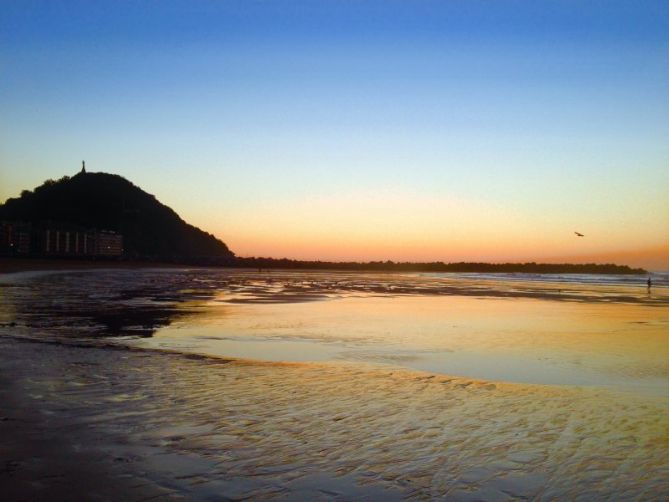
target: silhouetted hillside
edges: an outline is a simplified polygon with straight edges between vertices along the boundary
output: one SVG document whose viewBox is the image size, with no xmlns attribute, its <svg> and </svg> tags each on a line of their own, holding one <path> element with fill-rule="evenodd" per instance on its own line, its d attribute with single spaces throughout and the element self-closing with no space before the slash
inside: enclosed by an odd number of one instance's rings
<svg viewBox="0 0 669 502">
<path fill-rule="evenodd" d="M 123 234 L 125 255 L 133 257 L 174 260 L 211 259 L 223 263 L 235 257 L 224 243 L 212 235 L 186 223 L 171 209 L 121 176 L 104 173 L 80 173 L 72 177 L 64 177 L 57 181 L 48 180 L 33 191 L 23 191 L 20 197 L 9 199 L 0 207 L 0 220 L 21 221 L 36 224 L 51 222 L 61 222 L 102 230 L 112 230 Z"/>
</svg>

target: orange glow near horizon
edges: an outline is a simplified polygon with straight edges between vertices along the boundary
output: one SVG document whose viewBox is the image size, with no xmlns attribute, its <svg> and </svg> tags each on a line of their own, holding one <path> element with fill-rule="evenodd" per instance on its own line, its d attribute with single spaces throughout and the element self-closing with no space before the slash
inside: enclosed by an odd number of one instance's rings
<svg viewBox="0 0 669 502">
<path fill-rule="evenodd" d="M 600 253 L 566 254 L 543 252 L 537 249 L 534 254 L 520 247 L 512 248 L 483 249 L 473 246 L 456 248 L 452 246 L 435 244 L 423 246 L 417 243 L 411 244 L 407 243 L 394 245 L 380 243 L 373 245 L 360 242 L 310 242 L 285 239 L 284 241 L 258 238 L 254 240 L 238 241 L 228 240 L 229 246 L 238 256 L 284 258 L 303 260 L 346 261 L 383 261 L 430 262 L 434 261 L 453 262 L 527 262 L 564 263 L 613 263 L 656 270 L 669 270 L 669 245 L 635 250 L 616 250 Z"/>
<path fill-rule="evenodd" d="M 554 218 L 476 200 L 457 198 L 443 199 L 398 191 L 385 191 L 372 193 L 361 192 L 289 202 L 271 208 L 269 203 L 255 206 L 246 213 L 243 220 L 226 222 L 225 228 L 218 228 L 212 223 L 214 233 L 222 238 L 237 255 L 332 261 L 361 261 L 384 260 L 419 262 L 432 261 L 456 262 L 462 261 L 511 262 L 539 261 L 548 262 L 613 262 L 656 269 L 669 268 L 669 239 L 657 245 L 657 237 L 663 235 L 660 227 L 647 226 L 634 232 L 635 247 L 630 246 L 630 228 L 620 228 L 595 219 L 583 222 L 578 228 Z M 587 235 L 582 238 L 575 235 L 575 229 Z"/>
</svg>

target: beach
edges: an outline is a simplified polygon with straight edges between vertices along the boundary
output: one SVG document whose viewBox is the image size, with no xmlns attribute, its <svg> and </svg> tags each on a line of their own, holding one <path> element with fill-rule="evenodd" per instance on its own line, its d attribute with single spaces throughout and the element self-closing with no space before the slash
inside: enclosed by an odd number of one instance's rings
<svg viewBox="0 0 669 502">
<path fill-rule="evenodd" d="M 17 278 L 3 283 L 0 351 L 2 462 L 0 485 L 8 500 L 185 498 L 203 500 L 279 499 L 284 500 L 414 500 L 662 500 L 669 492 L 669 399 L 653 384 L 666 377 L 666 366 L 658 363 L 648 376 L 640 372 L 654 352 L 666 350 L 660 338 L 667 315 L 647 298 L 613 305 L 616 311 L 655 316 L 640 327 L 637 346 L 651 341 L 656 349 L 633 352 L 614 335 L 613 353 L 630 353 L 622 374 L 635 381 L 633 388 L 620 385 L 535 384 L 417 370 L 404 361 L 362 357 L 290 362 L 231 357 L 208 352 L 217 340 L 198 345 L 189 330 L 232 329 L 251 340 L 262 321 L 246 327 L 249 309 L 305 306 L 290 327 L 282 317 L 273 344 L 290 343 L 287 333 L 311 333 L 310 342 L 332 347 L 340 343 L 353 352 L 362 343 L 373 355 L 400 348 L 391 330 L 383 338 L 375 332 L 335 341 L 314 330 L 313 318 L 330 326 L 323 313 L 334 306 L 350 318 L 352 306 L 373 302 L 372 312 L 394 299 L 378 288 L 414 287 L 471 290 L 472 280 L 311 275 L 263 277 L 217 272 L 127 272 L 110 271 Z M 414 326 L 424 326 L 433 302 L 453 300 L 453 310 L 464 311 L 463 295 L 425 297 L 421 295 L 394 297 L 414 314 Z M 491 310 L 492 328 L 466 324 L 472 335 L 458 340 L 477 339 L 476 330 L 504 331 L 510 309 L 533 310 L 537 299 L 524 297 L 502 310 Z M 309 302 L 256 302 L 296 288 L 320 298 Z M 417 329 L 406 342 L 415 355 L 426 351 L 434 336 Z M 582 316 L 592 316 L 592 286 L 579 286 L 568 295 L 586 298 L 573 304 L 586 308 Z M 525 287 L 487 284 L 485 291 L 529 294 Z M 490 305 L 480 286 L 470 305 Z M 323 300 L 326 281 L 340 284 Z M 179 328 L 184 333 L 181 346 L 170 339 Z M 479 347 L 475 342 L 454 349 L 456 354 Z M 572 303 L 543 299 L 543 308 Z M 588 351 L 574 343 L 569 358 L 580 350 L 587 360 Z M 618 326 L 636 326 L 621 313 Z M 521 341 L 508 329 L 509 346 Z M 614 374 L 603 364 L 597 374 Z M 344 294 L 346 280 L 355 294 Z M 552 289 L 535 283 L 530 290 Z M 103 317 L 99 311 L 102 304 L 110 306 Z M 265 328 L 260 342 L 269 339 Z M 494 354 L 504 363 L 504 352 Z"/>
<path fill-rule="evenodd" d="M 183 268 L 183 265 L 179 265 L 171 263 L 158 263 L 143 261 L 138 261 L 100 258 L 88 259 L 74 258 L 65 260 L 56 258 L 22 258 L 12 257 L 10 258 L 2 256 L 0 259 L 0 275 L 36 271 L 88 270 L 107 269 L 131 269 L 166 268 Z"/>
</svg>

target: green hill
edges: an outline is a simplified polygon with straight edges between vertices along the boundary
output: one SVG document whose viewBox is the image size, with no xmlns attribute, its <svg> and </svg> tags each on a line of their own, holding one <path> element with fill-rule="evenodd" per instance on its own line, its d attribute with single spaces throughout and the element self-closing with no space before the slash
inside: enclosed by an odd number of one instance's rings
<svg viewBox="0 0 669 502">
<path fill-rule="evenodd" d="M 104 173 L 87 173 L 83 172 L 71 177 L 64 177 L 57 181 L 49 180 L 32 191 L 23 191 L 20 197 L 8 199 L 0 208 L 0 220 L 29 222 L 33 224 L 42 224 L 50 222 L 66 223 L 99 230 L 113 230 L 123 235 L 125 255 L 134 258 L 185 260 L 212 259 L 223 262 L 234 259 L 234 255 L 221 240 L 185 222 L 172 209 L 161 203 L 152 195 L 142 190 L 121 176 Z"/>
</svg>

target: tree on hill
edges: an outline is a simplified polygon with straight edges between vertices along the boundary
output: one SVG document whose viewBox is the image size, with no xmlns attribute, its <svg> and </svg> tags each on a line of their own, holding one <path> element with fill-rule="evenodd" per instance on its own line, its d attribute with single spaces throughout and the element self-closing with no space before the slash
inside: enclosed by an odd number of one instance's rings
<svg viewBox="0 0 669 502">
<path fill-rule="evenodd" d="M 183 259 L 214 259 L 220 262 L 234 259 L 234 255 L 223 242 L 212 235 L 183 221 L 172 209 L 161 203 L 152 195 L 144 191 L 119 175 L 82 172 L 72 177 L 66 176 L 57 181 L 48 180 L 32 191 L 23 190 L 20 197 L 8 199 L 0 208 L 0 220 L 30 222 L 34 224 L 65 223 L 103 230 L 112 230 L 123 234 L 125 253 L 130 257 L 178 260 Z"/>
</svg>

